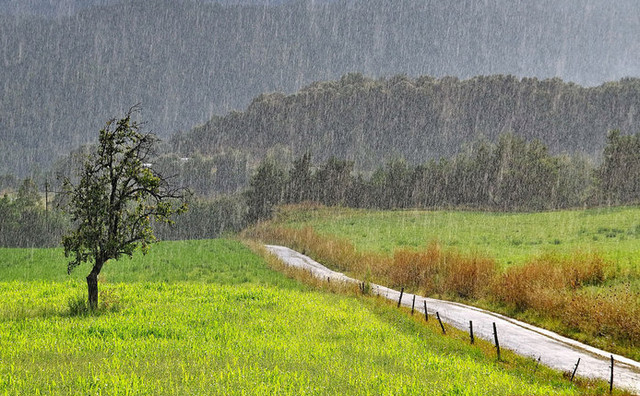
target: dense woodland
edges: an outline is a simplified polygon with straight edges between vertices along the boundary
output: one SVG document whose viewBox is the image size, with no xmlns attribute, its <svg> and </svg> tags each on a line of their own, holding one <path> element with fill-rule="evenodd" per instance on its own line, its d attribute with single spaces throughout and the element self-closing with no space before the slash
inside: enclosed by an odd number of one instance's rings
<svg viewBox="0 0 640 396">
<path fill-rule="evenodd" d="M 494 143 L 501 134 L 512 133 L 527 140 L 539 139 L 553 153 L 583 153 L 594 160 L 598 160 L 604 146 L 607 131 L 617 129 L 626 134 L 639 132 L 640 128 L 640 79 L 626 79 L 596 87 L 586 88 L 556 79 L 542 80 L 499 75 L 478 77 L 467 80 L 448 77 L 438 79 L 426 76 L 415 79 L 404 76 L 373 80 L 356 73 L 343 76 L 340 80 L 314 83 L 292 95 L 277 93 L 259 95 L 244 112 L 232 112 L 223 117 L 214 117 L 206 124 L 187 133 L 175 135 L 171 142 L 174 150 L 186 157 L 196 154 L 210 156 L 231 148 L 248 154 L 250 158 L 263 158 L 271 149 L 299 156 L 309 149 L 316 160 L 325 161 L 332 156 L 352 161 L 357 171 L 371 171 L 394 157 L 401 157 L 414 165 L 457 154 L 462 146 L 482 138 Z"/>
<path fill-rule="evenodd" d="M 0 174 L 12 173 L 22 178 L 37 170 L 46 170 L 56 158 L 95 139 L 95 133 L 109 117 L 120 113 L 136 103 L 141 103 L 150 129 L 164 138 L 234 109 L 244 109 L 256 95 L 265 92 L 294 92 L 314 81 L 334 79 L 354 70 L 375 78 L 396 74 L 469 77 L 479 75 L 506 74 L 544 78 L 555 76 L 589 87 L 637 74 L 640 63 L 640 33 L 635 0 L 548 0 L 534 1 L 493 0 L 482 2 L 427 0 L 399 0 L 269 1 L 270 5 L 250 5 L 255 1 L 235 1 L 235 5 L 214 4 L 210 1 L 143 0 L 121 1 L 93 0 L 72 8 L 79 11 L 65 14 L 52 6 L 34 10 L 29 0 L 11 0 L 0 11 Z M 467 140 L 480 133 L 494 137 L 510 128 L 516 133 L 525 128 L 527 138 L 539 137 L 555 152 L 586 143 L 588 152 L 601 152 L 606 130 L 617 128 L 629 133 L 626 123 L 637 88 L 628 82 L 587 90 L 557 82 L 502 81 L 500 85 L 445 80 L 437 85 L 445 91 L 432 94 L 416 92 L 416 82 L 358 88 L 353 95 L 338 82 L 317 84 L 296 97 L 280 101 L 277 95 L 260 98 L 245 115 L 230 115 L 209 125 L 230 124 L 229 134 L 246 133 L 253 149 L 272 135 L 280 141 L 299 132 L 297 120 L 279 111 L 292 104 L 298 112 L 303 98 L 325 100 L 311 108 L 324 111 L 335 107 L 345 118 L 341 124 L 324 117 L 329 129 L 309 123 L 317 117 L 310 112 L 300 138 L 325 130 L 314 139 L 314 156 L 320 160 L 332 155 L 356 161 L 357 167 L 367 154 L 346 152 L 361 136 L 368 142 L 384 133 L 387 138 L 369 148 L 373 154 L 388 149 L 388 143 L 399 143 L 398 153 L 414 164 L 441 152 L 440 147 L 457 150 L 460 136 Z M 542 104 L 537 118 L 520 118 L 536 100 Z M 273 128 L 283 123 L 288 129 L 274 130 L 264 119 L 271 106 L 276 111 Z M 368 116 L 373 118 L 363 131 L 352 131 L 355 121 Z M 31 9 L 36 16 L 17 16 L 9 12 Z M 348 113 L 366 97 L 371 103 Z M 482 118 L 481 110 L 491 112 L 493 119 Z M 446 100 L 425 105 L 422 99 Z M 235 118 L 256 124 L 237 125 Z M 486 97 L 487 108 L 475 102 Z M 421 141 L 415 150 L 408 150 L 417 139 Z M 425 120 L 413 116 L 418 109 Z"/>
</svg>

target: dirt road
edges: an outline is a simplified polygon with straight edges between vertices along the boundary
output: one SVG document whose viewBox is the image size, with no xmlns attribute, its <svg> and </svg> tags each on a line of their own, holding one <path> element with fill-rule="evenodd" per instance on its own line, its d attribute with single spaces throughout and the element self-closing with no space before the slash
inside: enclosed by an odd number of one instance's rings
<svg viewBox="0 0 640 396">
<path fill-rule="evenodd" d="M 572 371 L 579 357 L 580 362 L 576 375 L 602 379 L 609 382 L 611 371 L 611 355 L 614 359 L 614 387 L 627 389 L 640 395 L 640 363 L 581 343 L 554 333 L 498 314 L 461 304 L 423 297 L 416 295 L 415 308 L 424 314 L 423 301 L 426 301 L 428 315 L 434 315 L 438 312 L 442 320 L 457 328 L 465 331 L 469 331 L 469 321 L 473 322 L 474 336 L 493 342 L 493 323 L 496 324 L 500 347 L 509 349 L 521 355 L 531 357 L 550 367 L 565 371 Z M 267 249 L 289 265 L 309 270 L 319 277 L 348 282 L 359 282 L 340 273 L 330 270 L 308 257 L 286 247 L 268 245 Z M 372 294 L 377 294 L 397 302 L 401 292 L 383 286 L 371 284 Z M 402 300 L 403 305 L 411 307 L 414 295 L 405 293 Z"/>
</svg>

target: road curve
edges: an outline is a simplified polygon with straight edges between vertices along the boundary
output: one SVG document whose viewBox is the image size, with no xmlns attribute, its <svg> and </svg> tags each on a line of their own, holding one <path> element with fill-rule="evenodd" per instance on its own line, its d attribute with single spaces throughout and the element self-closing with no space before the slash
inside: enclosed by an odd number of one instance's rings
<svg viewBox="0 0 640 396">
<path fill-rule="evenodd" d="M 493 322 L 496 326 L 501 348 L 509 349 L 521 355 L 531 357 L 552 368 L 564 371 L 572 371 L 580 357 L 580 362 L 576 375 L 609 381 L 611 373 L 611 355 L 614 359 L 614 387 L 623 388 L 640 395 L 640 363 L 625 357 L 607 352 L 559 335 L 550 331 L 498 314 L 462 304 L 429 298 L 415 295 L 415 308 L 422 313 L 425 300 L 428 313 L 434 315 L 438 312 L 442 320 L 457 328 L 465 331 L 469 331 L 469 321 L 473 321 L 474 336 L 493 342 Z M 281 246 L 267 245 L 266 249 L 288 265 L 309 270 L 318 277 L 347 282 L 360 282 L 341 273 L 333 271 L 308 257 L 291 249 Z M 401 292 L 379 285 L 371 284 L 371 292 L 397 302 Z M 411 307 L 414 294 L 404 293 L 402 300 L 403 305 Z"/>
</svg>

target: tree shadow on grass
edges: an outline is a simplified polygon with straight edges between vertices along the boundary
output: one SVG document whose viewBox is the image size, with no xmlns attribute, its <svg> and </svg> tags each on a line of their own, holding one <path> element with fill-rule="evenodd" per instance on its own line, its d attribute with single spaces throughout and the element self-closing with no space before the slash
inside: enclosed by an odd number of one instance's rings
<svg viewBox="0 0 640 396">
<path fill-rule="evenodd" d="M 32 307 L 23 304 L 15 306 L 11 309 L 0 311 L 0 321 L 18 321 L 32 319 L 44 319 L 57 317 L 66 318 L 96 317 L 121 311 L 122 307 L 118 299 L 110 295 L 104 297 L 96 310 L 90 309 L 86 295 L 77 295 L 68 298 L 66 305 L 61 306 L 57 305 Z"/>
<path fill-rule="evenodd" d="M 121 310 L 120 300 L 108 291 L 100 292 L 100 301 L 98 308 L 92 310 L 85 295 L 77 295 L 68 299 L 66 309 L 62 309 L 61 316 L 66 317 L 79 317 L 100 316 L 106 314 L 118 312 Z"/>
</svg>

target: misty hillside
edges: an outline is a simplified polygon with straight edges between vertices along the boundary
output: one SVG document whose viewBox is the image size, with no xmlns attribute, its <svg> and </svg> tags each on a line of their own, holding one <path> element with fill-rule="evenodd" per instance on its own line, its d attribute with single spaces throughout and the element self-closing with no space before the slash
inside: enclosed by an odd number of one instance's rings
<svg viewBox="0 0 640 396">
<path fill-rule="evenodd" d="M 278 93 L 260 95 L 242 112 L 233 112 L 223 117 L 214 117 L 207 123 L 187 133 L 176 135 L 172 140 L 174 149 L 184 156 L 200 153 L 206 156 L 218 154 L 230 148 L 243 151 L 256 158 L 262 158 L 273 147 L 285 148 L 297 157 L 310 149 L 315 158 L 324 160 L 332 156 L 353 160 L 358 168 L 370 170 L 395 157 L 402 157 L 416 164 L 457 153 L 463 145 L 483 138 L 495 142 L 500 134 L 513 133 L 528 140 L 539 139 L 554 153 L 584 153 L 594 158 L 600 157 L 608 130 L 618 129 L 627 134 L 640 132 L 640 118 L 637 114 L 640 101 L 640 79 L 626 79 L 596 87 L 587 88 L 553 79 L 542 80 L 499 75 L 461 80 L 450 77 L 438 79 L 426 76 L 414 79 L 403 76 L 375 80 L 366 78 L 359 74 L 349 74 L 338 80 L 311 84 L 295 94 L 286 96 Z"/>
<path fill-rule="evenodd" d="M 260 93 L 278 91 L 291 93 L 314 81 L 335 79 L 351 71 L 375 77 L 399 74 L 467 77 L 500 73 L 542 78 L 555 76 L 584 85 L 594 85 L 628 76 L 640 76 L 640 18 L 633 1 L 513 1 L 501 0 L 446 2 L 435 0 L 368 0 L 304 1 L 250 5 L 224 5 L 192 1 L 132 1 L 121 4 L 94 0 L 91 7 L 78 7 L 68 16 L 48 17 L 36 16 L 42 14 L 67 15 L 60 10 L 35 12 L 35 16 L 0 15 L 0 174 L 11 171 L 22 175 L 35 167 L 47 167 L 53 159 L 84 143 L 93 140 L 108 118 L 118 116 L 133 104 L 141 102 L 149 129 L 164 137 L 207 121 L 211 116 L 246 107 Z M 76 8 L 79 2 L 67 1 Z"/>
</svg>

